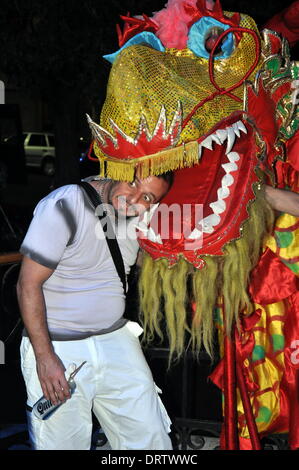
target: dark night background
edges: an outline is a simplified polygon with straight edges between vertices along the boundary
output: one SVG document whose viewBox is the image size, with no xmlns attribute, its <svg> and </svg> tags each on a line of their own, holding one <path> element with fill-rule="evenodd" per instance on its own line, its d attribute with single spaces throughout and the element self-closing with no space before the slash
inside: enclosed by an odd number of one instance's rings
<svg viewBox="0 0 299 470">
<path fill-rule="evenodd" d="M 164 0 L 128 0 L 124 1 L 110 0 L 106 2 L 98 0 L 74 1 L 63 1 L 59 0 L 43 1 L 2 0 L 0 17 L 1 47 L 0 78 L 6 84 L 6 103 L 20 102 L 23 130 L 40 131 L 54 131 L 56 144 L 56 175 L 55 182 L 57 186 L 78 180 L 79 166 L 76 156 L 78 152 L 78 138 L 80 134 L 88 135 L 85 117 L 85 111 L 97 118 L 104 98 L 110 64 L 102 59 L 102 55 L 116 50 L 118 46 L 115 24 L 119 22 L 119 14 L 139 14 L 143 12 L 150 15 L 154 11 L 160 10 L 164 5 Z M 251 2 L 243 1 L 224 0 L 222 5 L 224 9 L 232 11 L 243 11 L 254 17 L 259 26 L 281 9 L 282 2 L 268 0 Z M 283 2 L 284 7 L 292 2 Z"/>
<path fill-rule="evenodd" d="M 105 2 L 99 0 L 73 1 L 52 0 L 47 2 L 38 0 L 16 1 L 2 0 L 0 15 L 1 44 L 0 49 L 0 78 L 6 85 L 6 103 L 20 103 L 22 126 L 24 131 L 51 131 L 55 133 L 56 163 L 55 186 L 77 181 L 79 174 L 78 145 L 80 135 L 87 138 L 89 134 L 84 113 L 90 113 L 94 119 L 98 119 L 101 105 L 104 99 L 110 64 L 101 58 L 103 54 L 114 51 L 118 48 L 115 26 L 119 22 L 119 15 L 129 12 L 133 15 L 143 13 L 149 14 L 164 7 L 164 0 L 112 0 Z M 254 17 L 260 26 L 269 18 L 281 9 L 282 2 L 266 0 L 259 2 L 224 0 L 222 4 L 223 8 L 232 11 L 243 11 Z M 283 2 L 284 7 L 292 2 Z"/>
<path fill-rule="evenodd" d="M 3 114 L 4 107 L 0 104 L 0 164 L 6 151 L 4 139 L 15 132 L 50 132 L 55 134 L 55 175 L 44 175 L 40 169 L 25 168 L 23 154 L 16 152 L 15 158 L 5 163 L 5 181 L 1 181 L 1 166 L 0 171 L 0 254 L 17 251 L 31 218 L 33 209 L 37 202 L 54 187 L 79 181 L 80 177 L 97 173 L 97 164 L 89 164 L 85 154 L 89 144 L 89 131 L 86 123 L 85 112 L 98 122 L 101 105 L 104 101 L 110 65 L 101 55 L 116 51 L 118 47 L 115 23 L 122 25 L 119 15 L 130 13 L 134 15 L 144 13 L 149 14 L 162 8 L 167 0 L 86 0 L 82 1 L 50 0 L 0 0 L 0 79 L 5 83 L 5 105 L 12 105 L 10 118 Z M 25 394 L 18 364 L 18 343 L 20 336 L 20 327 L 8 339 L 6 347 L 6 365 L 0 365 L 1 400 L 0 405 L 0 431 L 8 424 L 25 422 L 24 408 Z M 10 335 L 18 317 L 13 288 L 19 267 L 13 264 L 0 264 L 0 339 L 4 340 Z M 188 407 L 206 419 L 215 419 L 219 417 L 220 404 L 215 405 L 215 411 L 211 410 L 209 397 L 219 398 L 214 388 L 203 393 L 209 371 L 208 364 L 199 372 L 193 363 L 191 369 L 193 388 L 196 392 L 188 402 Z M 223 10 L 244 12 L 253 17 L 259 26 L 292 2 L 273 0 L 252 1 L 246 0 L 222 0 Z M 171 412 L 180 413 L 180 399 L 174 391 L 180 383 L 182 371 L 177 368 L 168 374 L 162 373 L 161 361 L 153 357 L 152 363 L 156 371 L 160 385 L 169 395 L 165 397 Z M 298 49 L 294 49 L 293 58 L 298 60 Z M 3 440 L 2 448 L 7 448 L 7 440 Z"/>
</svg>

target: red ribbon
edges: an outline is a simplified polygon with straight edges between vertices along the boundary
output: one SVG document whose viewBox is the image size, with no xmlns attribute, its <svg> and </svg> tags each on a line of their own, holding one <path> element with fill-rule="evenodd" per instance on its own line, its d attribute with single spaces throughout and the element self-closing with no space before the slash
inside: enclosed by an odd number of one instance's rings
<svg viewBox="0 0 299 470">
<path fill-rule="evenodd" d="M 243 363 L 243 358 L 248 352 L 252 351 L 253 343 L 251 338 L 244 351 L 240 339 L 240 337 L 235 325 L 233 325 L 231 337 L 228 337 L 225 331 L 224 346 L 224 378 L 223 382 L 225 403 L 224 408 L 224 443 L 226 450 L 239 450 L 238 428 L 237 424 L 238 420 L 236 393 L 237 385 L 239 389 L 244 410 L 245 417 L 253 450 L 261 450 L 261 446 L 255 419 L 252 408 L 249 396 L 250 389 L 248 386 L 248 379 L 246 378 Z M 243 320 L 243 329 L 249 330 L 258 320 L 261 312 L 257 311 L 253 315 Z M 224 325 L 225 323 L 225 309 L 224 311 Z"/>
<path fill-rule="evenodd" d="M 234 335 L 228 337 L 225 330 L 224 347 L 224 379 L 223 383 L 224 387 L 224 396 L 225 400 L 224 405 L 224 432 L 225 450 L 237 450 L 239 447 L 237 422 L 238 423 L 237 409 L 236 392 L 237 383 L 236 382 L 236 350 L 234 340 Z M 225 323 L 225 307 L 223 307 L 224 325 Z"/>
</svg>

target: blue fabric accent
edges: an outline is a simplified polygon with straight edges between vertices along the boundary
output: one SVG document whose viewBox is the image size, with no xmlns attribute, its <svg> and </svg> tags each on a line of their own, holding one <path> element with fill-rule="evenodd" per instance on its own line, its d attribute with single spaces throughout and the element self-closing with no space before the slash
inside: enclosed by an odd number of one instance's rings
<svg viewBox="0 0 299 470">
<path fill-rule="evenodd" d="M 187 46 L 196 56 L 208 59 L 210 55 L 205 48 L 205 41 L 206 35 L 208 31 L 211 27 L 216 26 L 220 27 L 225 30 L 229 29 L 230 26 L 222 23 L 210 17 L 204 17 L 200 19 L 200 20 L 193 24 L 189 31 Z M 220 55 L 214 56 L 215 60 L 228 58 L 232 53 L 234 49 L 233 33 L 229 33 L 225 38 L 224 42 L 221 47 L 223 53 Z"/>
<path fill-rule="evenodd" d="M 120 52 L 124 49 L 132 45 L 141 44 L 147 44 L 151 46 L 153 48 L 164 53 L 165 49 L 160 40 L 156 37 L 154 33 L 150 32 L 141 32 L 133 37 L 129 40 L 117 51 L 113 53 L 106 55 L 103 56 L 103 58 L 112 63 L 114 62 Z"/>
</svg>

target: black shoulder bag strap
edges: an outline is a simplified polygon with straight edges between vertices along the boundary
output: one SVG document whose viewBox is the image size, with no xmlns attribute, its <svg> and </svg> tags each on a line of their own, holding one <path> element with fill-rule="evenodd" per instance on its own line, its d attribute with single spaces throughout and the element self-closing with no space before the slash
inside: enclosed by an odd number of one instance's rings
<svg viewBox="0 0 299 470">
<path fill-rule="evenodd" d="M 103 214 L 99 215 L 98 216 L 101 222 L 108 246 L 113 260 L 118 274 L 123 285 L 125 296 L 127 291 L 126 284 L 126 277 L 124 264 L 121 252 L 114 232 L 112 224 L 107 213 L 108 212 L 103 211 Z M 81 181 L 79 184 L 86 192 L 93 205 L 95 209 L 102 204 L 100 197 L 96 190 L 87 182 Z"/>
</svg>

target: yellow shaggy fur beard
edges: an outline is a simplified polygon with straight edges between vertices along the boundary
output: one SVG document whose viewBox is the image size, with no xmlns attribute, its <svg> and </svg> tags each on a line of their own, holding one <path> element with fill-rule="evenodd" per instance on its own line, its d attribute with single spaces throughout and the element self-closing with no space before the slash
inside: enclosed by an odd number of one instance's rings
<svg viewBox="0 0 299 470">
<path fill-rule="evenodd" d="M 234 321 L 238 326 L 240 313 L 245 311 L 248 315 L 252 310 L 251 302 L 247 291 L 250 273 L 257 262 L 261 252 L 264 235 L 271 230 L 273 222 L 273 212 L 265 200 L 263 191 L 258 191 L 255 201 L 250 204 L 249 213 L 249 218 L 245 223 L 242 230 L 242 237 L 227 244 L 224 249 L 225 255 L 221 256 L 203 256 L 206 266 L 200 271 L 181 257 L 175 266 L 169 267 L 167 259 L 162 259 L 154 261 L 149 255 L 145 255 L 139 283 L 142 316 L 144 328 L 144 339 L 146 343 L 151 342 L 156 334 L 163 340 L 164 322 L 169 343 L 170 359 L 174 356 L 178 357 L 185 351 L 187 333 L 190 338 L 193 352 L 198 353 L 203 345 L 210 356 L 213 357 L 214 317 L 214 310 L 219 297 L 223 299 L 225 307 L 226 330 L 229 335 Z M 194 314 L 190 315 L 190 304 L 193 300 L 196 304 L 196 310 Z"/>
</svg>

